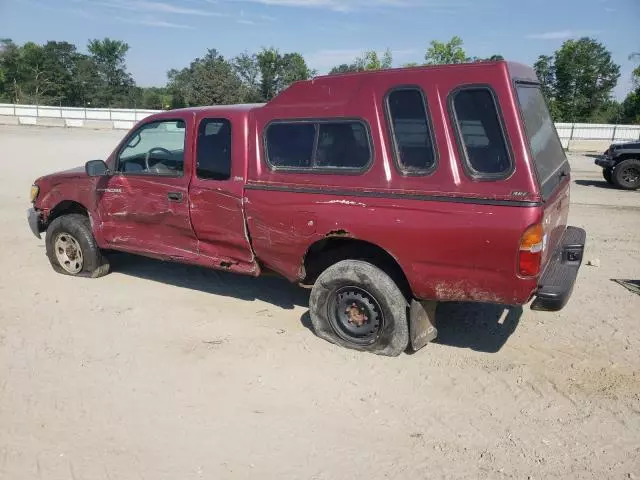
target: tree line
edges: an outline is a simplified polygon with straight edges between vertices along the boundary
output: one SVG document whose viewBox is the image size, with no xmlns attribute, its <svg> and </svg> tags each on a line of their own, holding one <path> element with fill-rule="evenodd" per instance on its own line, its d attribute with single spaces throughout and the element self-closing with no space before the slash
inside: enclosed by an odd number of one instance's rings
<svg viewBox="0 0 640 480">
<path fill-rule="evenodd" d="M 296 52 L 282 52 L 275 48 L 263 48 L 257 53 L 245 52 L 232 58 L 225 58 L 215 49 L 209 49 L 183 69 L 172 69 L 167 74 L 167 84 L 162 87 L 138 87 L 127 69 L 126 61 L 129 45 L 122 41 L 107 38 L 89 40 L 84 54 L 72 43 L 51 41 L 41 45 L 29 41 L 20 46 L 9 39 L 0 39 L 0 102 L 47 105 L 99 107 L 165 109 L 201 105 L 267 102 L 293 82 L 311 78 L 318 73 L 309 67 L 301 54 Z M 633 89 L 623 102 L 617 102 L 611 95 L 620 78 L 620 66 L 615 63 L 606 47 L 592 38 L 585 37 L 567 41 L 551 55 L 540 55 L 534 66 L 555 121 L 573 122 L 640 123 L 640 66 L 633 71 Z M 461 38 L 455 36 L 446 42 L 432 41 L 424 56 L 423 65 L 453 64 L 502 60 L 499 54 L 486 58 L 468 56 Z M 336 65 L 328 74 L 336 74 L 392 68 L 394 62 L 392 52 L 388 49 L 382 54 L 372 50 L 364 52 L 350 63 Z M 640 59 L 640 53 L 634 53 L 629 58 Z M 402 66 L 419 66 L 417 62 Z"/>
</svg>

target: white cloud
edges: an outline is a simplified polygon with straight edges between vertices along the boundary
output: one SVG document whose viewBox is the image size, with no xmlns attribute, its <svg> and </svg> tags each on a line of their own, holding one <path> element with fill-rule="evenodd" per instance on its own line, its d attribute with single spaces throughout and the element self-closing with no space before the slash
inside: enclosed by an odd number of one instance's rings
<svg viewBox="0 0 640 480">
<path fill-rule="evenodd" d="M 470 1 L 456 0 L 355 0 L 225 0 L 229 2 L 249 2 L 275 6 L 305 8 L 321 8 L 341 12 L 349 12 L 363 8 L 378 7 L 390 7 L 394 8 L 413 7 L 424 7 L 444 9 L 448 11 L 457 8 L 471 5 Z"/>
<path fill-rule="evenodd" d="M 586 31 L 564 30 L 559 31 L 553 31 L 541 33 L 527 35 L 526 38 L 530 39 L 547 40 L 562 40 L 584 36 L 599 33 L 598 31 Z"/>
<path fill-rule="evenodd" d="M 147 18 L 136 19 L 128 18 L 116 17 L 116 20 L 132 24 L 141 25 L 151 27 L 163 28 L 184 29 L 192 29 L 195 28 L 189 25 L 175 23 L 166 21 L 159 19 L 147 17 Z"/>
<path fill-rule="evenodd" d="M 87 19 L 95 19 L 95 16 L 89 12 L 85 10 L 77 8 L 71 8 L 66 11 L 74 15 Z"/>
<path fill-rule="evenodd" d="M 173 14 L 192 15 L 217 16 L 226 16 L 226 15 L 208 10 L 186 7 L 182 7 L 164 2 L 144 0 L 104 0 L 96 2 L 91 2 L 91 4 L 109 7 L 117 9 L 137 11 L 145 11 L 157 13 Z"/>
</svg>

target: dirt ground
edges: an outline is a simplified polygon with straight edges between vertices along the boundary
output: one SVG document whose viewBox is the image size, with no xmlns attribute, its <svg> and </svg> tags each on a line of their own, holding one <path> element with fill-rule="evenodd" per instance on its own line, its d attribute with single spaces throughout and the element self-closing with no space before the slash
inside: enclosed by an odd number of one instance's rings
<svg viewBox="0 0 640 480">
<path fill-rule="evenodd" d="M 640 193 L 609 189 L 590 156 L 571 155 L 573 173 L 571 223 L 588 230 L 586 260 L 599 260 L 600 267 L 583 265 L 570 304 L 556 314 L 487 305 L 447 304 L 438 308 L 439 340 L 416 354 L 385 358 L 341 349 L 316 338 L 309 328 L 308 293 L 276 278 L 255 279 L 124 255 L 114 258 L 114 273 L 96 280 L 66 278 L 53 272 L 45 256 L 44 242 L 33 237 L 26 222 L 29 186 L 37 176 L 105 156 L 124 133 L 0 126 L 0 150 L 4 167 L 0 204 L 0 479 L 35 479 L 259 479 L 532 478 L 640 479 L 640 298 L 611 279 L 640 279 Z"/>
</svg>

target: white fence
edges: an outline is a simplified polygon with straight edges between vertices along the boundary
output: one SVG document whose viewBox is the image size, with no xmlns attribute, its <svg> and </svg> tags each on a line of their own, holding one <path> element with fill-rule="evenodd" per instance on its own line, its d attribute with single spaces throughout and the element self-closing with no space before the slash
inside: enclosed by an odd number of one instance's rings
<svg viewBox="0 0 640 480">
<path fill-rule="evenodd" d="M 603 124 L 573 123 L 556 123 L 555 125 L 559 135 L 565 147 L 567 146 L 569 141 L 581 141 L 585 140 L 600 141 L 607 141 L 613 143 L 640 139 L 640 125 L 625 125 Z"/>
<path fill-rule="evenodd" d="M 12 123 L 23 125 L 37 125 L 96 128 L 129 129 L 138 121 L 157 112 L 156 110 L 87 108 L 5 104 L 0 104 L 0 123 Z M 7 119 L 14 119 L 8 122 Z"/>
<path fill-rule="evenodd" d="M 26 125 L 41 125 L 75 127 L 124 129 L 129 129 L 138 121 L 159 111 L 155 110 L 87 108 L 0 104 L 0 123 L 12 123 Z M 621 125 L 577 123 L 556 123 L 555 125 L 564 147 L 569 147 L 570 142 L 598 141 L 599 143 L 610 142 L 619 142 L 640 139 L 640 125 Z"/>
</svg>

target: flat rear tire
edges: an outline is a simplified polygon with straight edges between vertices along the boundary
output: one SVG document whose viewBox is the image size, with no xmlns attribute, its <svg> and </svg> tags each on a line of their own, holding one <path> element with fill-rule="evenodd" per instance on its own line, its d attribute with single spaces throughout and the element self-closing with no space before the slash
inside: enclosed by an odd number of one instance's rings
<svg viewBox="0 0 640 480">
<path fill-rule="evenodd" d="M 310 298 L 310 316 L 315 333 L 321 338 L 346 348 L 388 356 L 397 356 L 407 349 L 409 342 L 408 315 L 408 302 L 401 290 L 388 274 L 370 263 L 358 260 L 343 260 L 329 267 L 320 275 L 313 286 Z"/>
</svg>

